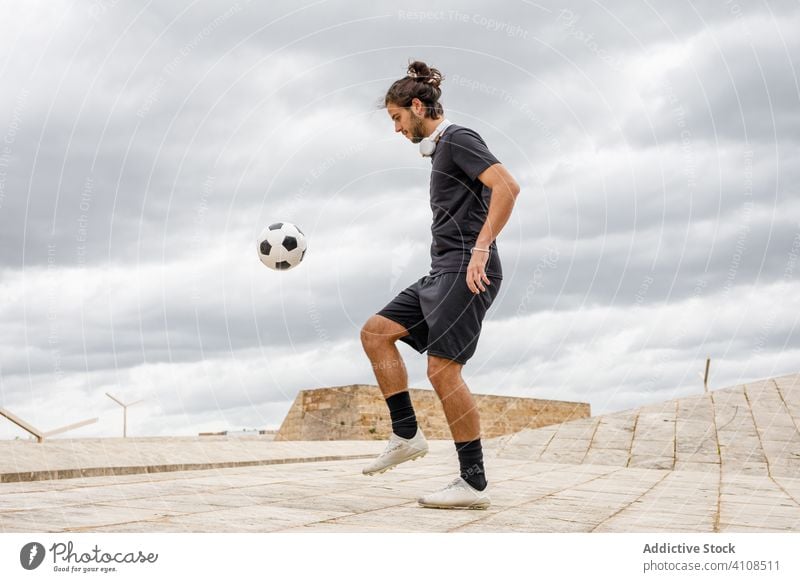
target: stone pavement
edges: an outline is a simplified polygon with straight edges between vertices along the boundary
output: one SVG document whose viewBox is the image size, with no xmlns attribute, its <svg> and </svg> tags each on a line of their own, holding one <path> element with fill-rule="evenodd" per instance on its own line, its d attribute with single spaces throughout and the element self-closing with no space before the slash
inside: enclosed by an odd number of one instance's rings
<svg viewBox="0 0 800 582">
<path fill-rule="evenodd" d="M 706 472 L 728 475 L 745 475 L 799 478 L 800 471 L 800 375 L 791 375 L 675 400 L 628 411 L 584 419 L 501 437 L 503 457 L 573 464 L 598 464 L 627 467 Z"/>
<path fill-rule="evenodd" d="M 265 451 L 296 460 L 289 463 L 17 482 L 0 484 L 0 532 L 307 532 L 312 531 L 351 532 L 796 532 L 800 531 L 800 375 L 790 375 L 635 410 L 565 423 L 486 441 L 485 454 L 493 504 L 488 510 L 456 511 L 419 508 L 415 498 L 450 482 L 458 468 L 451 441 L 432 441 L 429 455 L 378 476 L 364 477 L 360 472 L 365 460 L 344 457 L 379 453 L 384 443 L 372 441 L 251 444 L 258 452 L 243 453 L 242 443 L 222 441 L 217 446 L 228 453 L 205 453 L 218 460 L 237 450 L 238 460 L 268 460 Z M 167 461 L 185 460 L 176 446 Z M 323 453 L 342 457 L 337 460 L 315 461 Z M 273 445 L 295 445 L 278 452 Z M 308 462 L 298 462 L 303 450 Z M 16 443 L 30 448 L 44 445 Z"/>
</svg>

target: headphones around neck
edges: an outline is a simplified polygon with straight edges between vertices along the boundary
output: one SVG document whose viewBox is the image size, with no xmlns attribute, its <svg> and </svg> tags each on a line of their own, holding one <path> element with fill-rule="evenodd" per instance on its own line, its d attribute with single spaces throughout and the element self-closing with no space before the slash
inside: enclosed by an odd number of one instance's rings
<svg viewBox="0 0 800 582">
<path fill-rule="evenodd" d="M 428 157 L 432 156 L 436 148 L 438 140 L 441 135 L 452 123 L 445 118 L 433 131 L 428 137 L 422 139 L 419 143 L 420 154 L 424 157 Z"/>
</svg>

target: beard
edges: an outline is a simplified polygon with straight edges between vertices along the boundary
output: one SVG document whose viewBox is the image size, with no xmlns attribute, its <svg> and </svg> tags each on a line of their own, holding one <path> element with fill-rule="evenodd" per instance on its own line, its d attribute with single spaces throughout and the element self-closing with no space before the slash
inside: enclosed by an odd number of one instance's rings
<svg viewBox="0 0 800 582">
<path fill-rule="evenodd" d="M 410 133 L 411 133 L 411 141 L 416 144 L 419 143 L 426 137 L 424 133 L 425 129 L 422 119 L 414 116 L 412 118 L 413 121 Z"/>
</svg>

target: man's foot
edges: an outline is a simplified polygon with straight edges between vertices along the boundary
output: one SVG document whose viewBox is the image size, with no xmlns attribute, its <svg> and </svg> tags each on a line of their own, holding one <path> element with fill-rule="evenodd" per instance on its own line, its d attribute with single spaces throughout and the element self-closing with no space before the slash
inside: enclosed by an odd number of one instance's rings
<svg viewBox="0 0 800 582">
<path fill-rule="evenodd" d="M 485 509 L 489 507 L 491 502 L 486 489 L 480 491 L 472 487 L 463 478 L 459 477 L 442 489 L 418 499 L 419 505 L 423 507 L 447 509 Z"/>
<path fill-rule="evenodd" d="M 403 462 L 423 457 L 428 451 L 428 444 L 421 430 L 418 427 L 416 433 L 411 439 L 405 439 L 393 433 L 392 433 L 386 448 L 381 455 L 374 460 L 361 471 L 365 475 L 372 475 L 384 472 Z"/>
</svg>

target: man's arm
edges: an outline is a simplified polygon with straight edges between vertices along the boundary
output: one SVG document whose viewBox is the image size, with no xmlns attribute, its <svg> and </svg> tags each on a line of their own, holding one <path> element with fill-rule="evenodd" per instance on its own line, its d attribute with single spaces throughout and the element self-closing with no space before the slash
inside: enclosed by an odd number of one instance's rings
<svg viewBox="0 0 800 582">
<path fill-rule="evenodd" d="M 520 189 L 519 185 L 501 163 L 496 163 L 488 168 L 478 176 L 479 180 L 492 191 L 491 199 L 486 220 L 476 240 L 476 246 L 480 248 L 487 248 L 497 237 L 509 218 Z"/>
<path fill-rule="evenodd" d="M 495 163 L 478 175 L 478 179 L 487 187 L 491 189 L 492 193 L 486 220 L 475 242 L 475 248 L 487 249 L 496 238 L 509 219 L 517 197 L 520 191 L 519 185 L 501 163 Z M 469 288 L 474 294 L 486 290 L 484 284 L 491 284 L 485 272 L 485 267 L 488 261 L 489 253 L 475 250 L 472 255 L 467 271 L 466 281 Z"/>
</svg>

